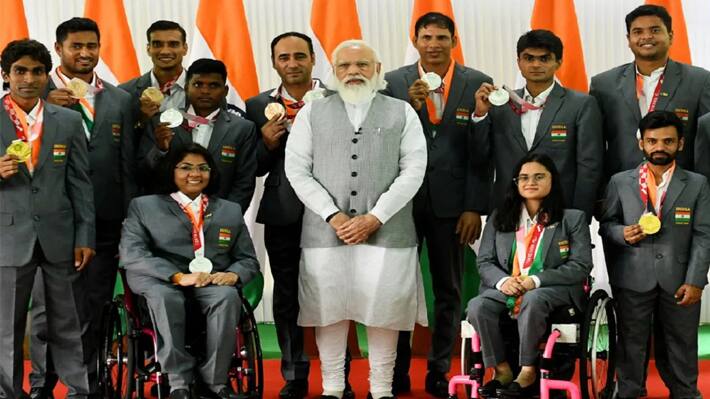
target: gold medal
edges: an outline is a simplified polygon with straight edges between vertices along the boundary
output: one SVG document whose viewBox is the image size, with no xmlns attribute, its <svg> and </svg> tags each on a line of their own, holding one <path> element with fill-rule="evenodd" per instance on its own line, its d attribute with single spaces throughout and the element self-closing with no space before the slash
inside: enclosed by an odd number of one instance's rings
<svg viewBox="0 0 710 399">
<path fill-rule="evenodd" d="M 161 104 L 164 99 L 164 95 L 163 94 L 158 88 L 154 87 L 147 87 L 142 93 L 141 97 L 144 97 L 157 104 Z"/>
<path fill-rule="evenodd" d="M 89 88 L 89 84 L 82 80 L 78 78 L 73 78 L 66 84 L 66 88 L 70 90 L 76 98 L 83 98 L 87 95 Z"/>
<path fill-rule="evenodd" d="M 642 232 L 647 235 L 651 235 L 656 233 L 660 230 L 661 226 L 661 221 L 657 216 L 652 213 L 644 213 L 640 218 L 638 222 L 642 229 Z"/>
<path fill-rule="evenodd" d="M 264 113 L 265 117 L 269 120 L 273 119 L 275 116 L 279 115 L 279 119 L 283 117 L 286 113 L 285 108 L 279 103 L 273 102 L 268 104 L 265 108 Z"/>
<path fill-rule="evenodd" d="M 9 155 L 14 155 L 17 157 L 19 162 L 26 162 L 30 158 L 31 154 L 31 148 L 28 143 L 21 140 L 14 140 L 7 148 L 6 153 Z"/>
</svg>

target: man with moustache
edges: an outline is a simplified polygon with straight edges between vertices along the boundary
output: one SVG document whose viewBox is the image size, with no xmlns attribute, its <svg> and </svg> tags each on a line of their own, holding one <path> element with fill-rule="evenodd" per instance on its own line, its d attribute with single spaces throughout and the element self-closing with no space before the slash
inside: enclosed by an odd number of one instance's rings
<svg viewBox="0 0 710 399">
<path fill-rule="evenodd" d="M 475 242 L 481 231 L 481 214 L 487 212 L 491 178 L 488 158 L 475 156 L 470 152 L 472 124 L 470 118 L 475 108 L 475 93 L 483 82 L 492 83 L 491 78 L 476 70 L 458 64 L 451 58 L 451 51 L 457 44 L 454 21 L 442 14 L 431 11 L 416 20 L 412 42 L 421 57 L 418 62 L 387 73 L 385 78 L 389 85 L 382 93 L 409 102 L 416 111 L 423 127 L 428 149 L 428 167 L 424 182 L 414 200 L 414 214 L 419 242 L 426 242 L 433 288 L 435 320 L 425 386 L 427 392 L 438 397 L 448 397 L 448 386 L 446 375 L 450 368 L 450 358 L 459 329 L 461 317 L 461 289 L 464 267 L 464 246 Z M 394 388 L 395 393 L 410 391 L 410 382 L 408 374 L 411 355 L 410 334 L 403 332 L 399 339 Z M 430 87 L 422 80 L 427 72 L 436 74 L 443 83 L 438 87 Z"/>
<path fill-rule="evenodd" d="M 685 170 L 676 160 L 685 143 L 683 121 L 672 111 L 651 111 L 640 121 L 638 146 L 646 159 L 639 167 L 613 175 L 607 188 L 600 225 L 600 234 L 603 238 L 609 276 L 618 314 L 618 339 L 616 359 L 616 372 L 618 380 L 618 398 L 637 398 L 642 396 L 646 366 L 644 362 L 652 321 L 655 325 L 655 348 L 656 366 L 672 398 L 702 398 L 697 388 L 698 365 L 697 350 L 698 341 L 697 330 L 700 315 L 702 290 L 707 283 L 708 265 L 710 261 L 710 189 L 704 176 Z"/>
<path fill-rule="evenodd" d="M 131 110 L 130 96 L 124 91 L 102 80 L 94 71 L 99 60 L 100 42 L 100 33 L 97 25 L 93 20 L 85 18 L 73 18 L 60 24 L 56 30 L 55 50 L 60 59 L 60 65 L 50 73 L 47 102 L 74 110 L 82 116 L 84 137 L 88 145 L 90 170 L 89 174 L 93 187 L 96 216 L 96 256 L 83 273 L 86 295 L 86 305 L 88 327 L 85 338 L 87 347 L 87 362 L 92 386 L 96 381 L 95 358 L 98 347 L 99 326 L 101 311 L 105 302 L 112 299 L 118 265 L 118 245 L 122 223 L 130 200 L 136 194 L 135 175 L 135 153 L 132 135 L 133 120 Z M 51 394 L 54 385 L 50 371 L 45 382 L 46 368 L 51 367 L 46 350 L 47 334 L 44 294 L 39 286 L 33 293 L 31 356 L 34 369 L 30 377 L 32 397 L 44 397 Z"/>
<path fill-rule="evenodd" d="M 257 176 L 268 175 L 256 219 L 258 223 L 264 224 L 264 239 L 274 283 L 273 296 L 273 312 L 279 346 L 281 351 L 281 372 L 286 384 L 279 393 L 281 399 L 300 399 L 308 395 L 308 378 L 310 361 L 304 352 L 304 342 L 303 329 L 297 325 L 298 307 L 298 278 L 300 254 L 300 243 L 303 205 L 297 197 L 286 177 L 284 169 L 284 152 L 290 128 L 296 116 L 305 104 L 304 97 L 308 91 L 321 92 L 325 90 L 320 81 L 310 76 L 315 63 L 312 41 L 308 36 L 298 32 L 286 32 L 275 37 L 271 43 L 271 56 L 272 66 L 281 79 L 280 87 L 265 91 L 246 101 L 246 117 L 255 123 L 261 133 L 256 142 Z M 281 104 L 286 114 L 275 114 L 271 119 L 267 119 L 264 110 L 271 103 Z"/>
<path fill-rule="evenodd" d="M 375 51 L 362 40 L 348 40 L 338 45 L 332 55 L 335 94 L 306 104 L 297 115 L 285 151 L 285 172 L 294 190 L 305 206 L 301 240 L 302 247 L 299 280 L 299 326 L 315 326 L 323 380 L 323 398 L 341 398 L 345 387 L 344 368 L 348 332 L 351 321 L 359 322 L 367 327 L 370 370 L 370 393 L 374 399 L 392 397 L 391 389 L 398 331 L 412 331 L 415 322 L 426 323 L 426 312 L 418 263 L 417 240 L 412 213 L 412 199 L 420 186 L 426 169 L 426 143 L 416 114 L 407 103 L 378 93 L 386 84 L 381 76 L 381 65 Z"/>
<path fill-rule="evenodd" d="M 79 312 L 85 287 L 79 276 L 94 257 L 95 216 L 86 137 L 79 114 L 46 102 L 40 98 L 46 87 L 52 65 L 49 51 L 38 41 L 25 39 L 11 42 L 3 49 L 0 59 L 4 84 L 9 87 L 9 93 L 2 97 L 3 106 L 0 110 L 0 219 L 0 344 L 0 398 L 18 398 L 27 396 L 22 390 L 24 360 L 22 347 L 32 287 L 46 294 L 49 346 L 55 356 L 54 365 L 71 398 L 85 398 L 90 394 L 82 340 L 82 326 Z M 43 276 L 42 282 L 35 284 L 37 275 Z"/>
</svg>

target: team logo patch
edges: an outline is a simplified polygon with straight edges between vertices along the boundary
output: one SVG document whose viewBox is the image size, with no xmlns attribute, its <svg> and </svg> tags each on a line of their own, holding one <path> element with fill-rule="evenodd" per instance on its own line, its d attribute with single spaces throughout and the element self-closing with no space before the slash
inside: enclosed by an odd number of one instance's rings
<svg viewBox="0 0 710 399">
<path fill-rule="evenodd" d="M 220 228 L 219 233 L 218 239 L 218 243 L 219 247 L 227 247 L 230 245 L 231 241 L 231 230 L 227 228 Z"/>
<path fill-rule="evenodd" d="M 691 208 L 677 207 L 675 209 L 675 214 L 674 218 L 675 224 L 686 225 L 690 224 L 691 216 Z"/>
<path fill-rule="evenodd" d="M 470 112 L 468 108 L 457 108 L 455 116 L 456 120 L 457 123 L 461 123 L 464 124 L 469 122 L 470 116 Z"/>
<path fill-rule="evenodd" d="M 114 142 L 118 142 L 120 141 L 121 133 L 121 124 L 112 124 L 111 127 L 112 137 Z"/>
<path fill-rule="evenodd" d="M 567 129 L 566 124 L 554 124 L 551 126 L 551 130 L 550 132 L 552 141 L 555 142 L 565 142 L 567 137 Z"/>
<path fill-rule="evenodd" d="M 682 108 L 677 108 L 673 111 L 678 117 L 680 119 L 685 123 L 687 123 L 689 118 L 689 113 L 688 109 Z"/>
<path fill-rule="evenodd" d="M 222 146 L 221 155 L 222 162 L 229 163 L 233 162 L 236 156 L 237 151 L 235 147 L 234 146 L 230 146 L 224 145 L 226 146 Z"/>
<path fill-rule="evenodd" d="M 66 157 L 66 145 L 62 144 L 54 144 L 52 152 L 53 160 L 53 162 L 58 163 L 62 163 L 65 161 Z"/>
<path fill-rule="evenodd" d="M 563 258 L 567 258 L 569 255 L 569 241 L 567 240 L 562 240 L 558 242 L 559 247 L 560 255 Z"/>
</svg>

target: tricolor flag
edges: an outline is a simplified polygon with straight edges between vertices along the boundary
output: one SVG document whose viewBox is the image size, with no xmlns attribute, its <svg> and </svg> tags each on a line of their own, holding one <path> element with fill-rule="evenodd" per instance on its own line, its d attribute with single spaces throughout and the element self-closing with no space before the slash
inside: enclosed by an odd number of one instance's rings
<svg viewBox="0 0 710 399">
<path fill-rule="evenodd" d="M 202 58 L 210 58 L 222 61 L 226 66 L 228 77 L 229 93 L 227 99 L 229 103 L 237 106 L 243 110 L 245 109 L 245 100 L 260 93 L 248 25 L 242 0 L 200 0 L 196 18 L 196 28 L 191 49 L 190 62 Z"/>
<path fill-rule="evenodd" d="M 124 7 L 123 0 L 86 0 L 84 12 L 84 16 L 93 20 L 98 24 L 101 37 L 100 61 L 95 70 L 100 78 L 113 84 L 122 83 L 141 75 Z"/>
<path fill-rule="evenodd" d="M 0 30 L 0 50 L 5 48 L 6 45 L 11 41 L 29 37 L 27 23 L 24 8 L 23 0 L 5 0 L 3 3 L 3 9 L 2 16 L 0 16 L 0 26 L 3 26 Z"/>
<path fill-rule="evenodd" d="M 415 25 L 418 18 L 429 12 L 438 12 L 451 18 L 455 23 L 453 8 L 450 0 L 415 0 L 410 25 L 410 34 L 404 62 L 406 66 L 413 63 L 419 59 L 419 54 L 411 42 L 415 35 Z M 461 40 L 456 29 L 455 34 L 459 40 L 457 45 L 452 51 L 452 56 L 456 62 L 462 65 L 464 64 L 464 59 Z"/>
<path fill-rule="evenodd" d="M 682 207 L 677 207 L 675 211 L 675 223 L 678 224 L 688 224 L 690 223 L 691 215 L 691 210 L 690 208 Z"/>
<path fill-rule="evenodd" d="M 551 31 L 561 39 L 564 47 L 562 67 L 557 71 L 556 77 L 563 86 L 582 92 L 588 92 L 588 84 L 583 52 L 575 8 L 574 0 L 536 0 L 531 19 L 531 29 L 545 29 Z"/>
<path fill-rule="evenodd" d="M 669 56 L 674 60 L 689 64 L 691 64 L 691 54 L 688 40 L 688 36 L 682 4 L 681 0 L 646 0 L 645 4 L 652 4 L 662 6 L 666 8 L 672 19 L 673 39 L 673 43 L 670 49 Z"/>
<path fill-rule="evenodd" d="M 313 76 L 327 83 L 332 74 L 331 57 L 333 51 L 341 42 L 351 39 L 362 39 L 362 36 L 356 2 L 355 0 L 313 0 L 309 35 L 313 41 L 316 65 L 313 70 Z"/>
</svg>

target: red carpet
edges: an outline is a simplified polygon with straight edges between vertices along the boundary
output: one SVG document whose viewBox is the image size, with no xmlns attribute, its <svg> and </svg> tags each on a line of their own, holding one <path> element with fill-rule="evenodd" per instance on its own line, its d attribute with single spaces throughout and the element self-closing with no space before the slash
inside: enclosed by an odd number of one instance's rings
<svg viewBox="0 0 710 399">
<path fill-rule="evenodd" d="M 264 360 L 265 370 L 265 399 L 278 399 L 278 392 L 283 384 L 279 369 L 279 360 L 274 360 Z M 350 380 L 358 399 L 364 399 L 368 391 L 368 370 L 367 361 L 363 359 L 353 360 Z M 428 397 L 424 390 L 424 379 L 426 371 L 426 359 L 414 359 L 411 368 L 412 390 L 410 394 L 399 396 L 403 398 L 419 398 Z M 668 393 L 655 368 L 651 367 L 649 379 L 649 398 L 655 399 L 668 398 Z M 699 389 L 704 396 L 710 396 L 710 361 L 700 361 Z M 317 398 L 320 393 L 321 383 L 319 365 L 318 361 L 313 361 L 310 382 L 310 397 Z M 55 390 L 55 397 L 60 398 L 65 397 L 66 389 L 60 385 Z M 458 373 L 459 369 L 458 358 L 452 364 L 452 373 Z M 29 361 L 25 365 L 25 375 L 29 373 Z M 25 389 L 29 391 L 27 379 L 25 377 Z M 458 397 L 463 398 L 463 387 Z"/>
</svg>

